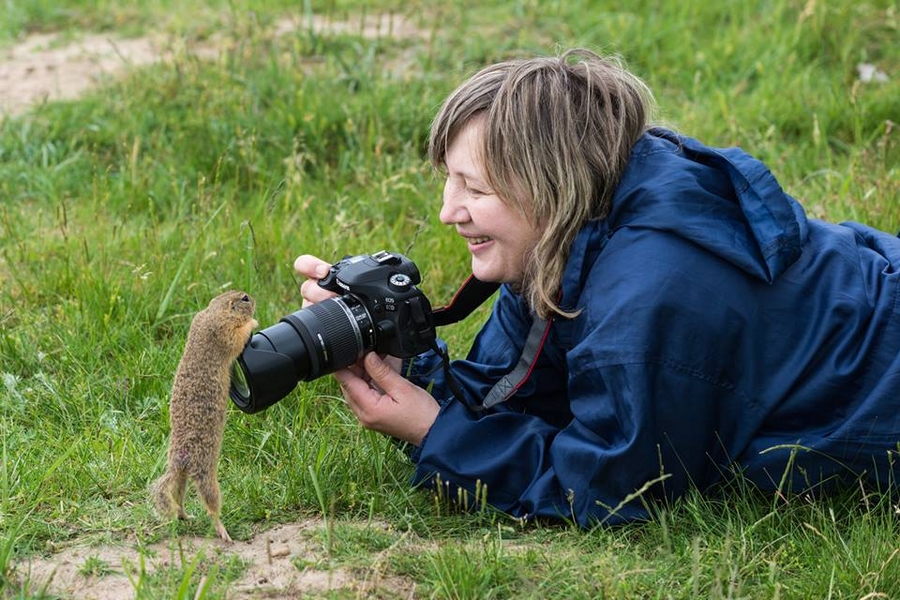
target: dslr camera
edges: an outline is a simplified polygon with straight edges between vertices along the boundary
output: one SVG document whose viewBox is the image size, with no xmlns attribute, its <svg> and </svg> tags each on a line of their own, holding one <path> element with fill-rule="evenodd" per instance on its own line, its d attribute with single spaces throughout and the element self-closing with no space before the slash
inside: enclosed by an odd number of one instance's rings
<svg viewBox="0 0 900 600">
<path fill-rule="evenodd" d="M 287 396 L 300 380 L 309 381 L 351 365 L 369 351 L 406 358 L 420 354 L 435 346 L 436 334 L 429 300 L 416 286 L 420 281 L 419 271 L 411 260 L 400 254 L 383 251 L 371 255 L 367 254 L 346 257 L 331 266 L 328 275 L 317 282 L 321 287 L 340 295 L 309 306 L 284 317 L 280 322 L 254 334 L 232 367 L 230 398 L 243 412 L 256 414 Z"/>
</svg>

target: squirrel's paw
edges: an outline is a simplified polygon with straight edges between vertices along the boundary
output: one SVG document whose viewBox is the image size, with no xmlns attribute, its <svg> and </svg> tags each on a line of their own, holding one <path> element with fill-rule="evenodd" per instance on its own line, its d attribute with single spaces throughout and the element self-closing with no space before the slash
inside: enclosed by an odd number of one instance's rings
<svg viewBox="0 0 900 600">
<path fill-rule="evenodd" d="M 226 543 L 230 544 L 234 542 L 233 541 L 221 521 L 217 520 L 215 524 L 218 537 L 222 539 Z"/>
</svg>

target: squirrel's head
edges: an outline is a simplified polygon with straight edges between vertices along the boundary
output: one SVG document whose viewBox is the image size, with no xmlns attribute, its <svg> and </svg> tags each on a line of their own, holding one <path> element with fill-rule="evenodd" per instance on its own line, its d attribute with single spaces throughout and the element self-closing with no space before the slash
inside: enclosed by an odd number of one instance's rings
<svg viewBox="0 0 900 600">
<path fill-rule="evenodd" d="M 233 290 L 224 293 L 214 298 L 208 306 L 208 310 L 222 315 L 231 320 L 235 321 L 237 325 L 242 325 L 252 320 L 255 308 L 255 300 L 245 292 Z"/>
<path fill-rule="evenodd" d="M 244 291 L 229 291 L 213 298 L 205 309 L 197 313 L 192 321 L 188 344 L 192 338 L 208 353 L 215 353 L 218 349 L 225 353 L 226 362 L 230 364 L 241 351 L 251 336 L 253 330 L 258 324 L 254 318 L 255 300 Z"/>
</svg>

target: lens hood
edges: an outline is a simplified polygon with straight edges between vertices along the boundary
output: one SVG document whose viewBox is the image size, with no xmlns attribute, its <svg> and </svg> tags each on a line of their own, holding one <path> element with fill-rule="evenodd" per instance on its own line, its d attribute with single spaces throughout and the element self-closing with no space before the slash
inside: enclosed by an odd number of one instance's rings
<svg viewBox="0 0 900 600">
<path fill-rule="evenodd" d="M 243 412 L 252 414 L 264 410 L 289 394 L 296 387 L 298 380 L 293 359 L 289 355 L 277 351 L 265 335 L 256 333 L 233 365 L 230 392 L 231 401 Z"/>
</svg>

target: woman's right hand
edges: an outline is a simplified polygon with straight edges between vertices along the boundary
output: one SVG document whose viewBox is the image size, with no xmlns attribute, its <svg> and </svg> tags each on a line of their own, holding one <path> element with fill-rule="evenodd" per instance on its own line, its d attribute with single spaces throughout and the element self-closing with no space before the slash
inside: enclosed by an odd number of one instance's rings
<svg viewBox="0 0 900 600">
<path fill-rule="evenodd" d="M 331 264 L 311 255 L 301 255 L 294 261 L 294 269 L 298 274 L 307 278 L 301 285 L 300 291 L 303 299 L 302 308 L 337 295 L 335 293 L 325 290 L 318 285 L 318 280 L 324 277 L 328 274 Z"/>
</svg>

